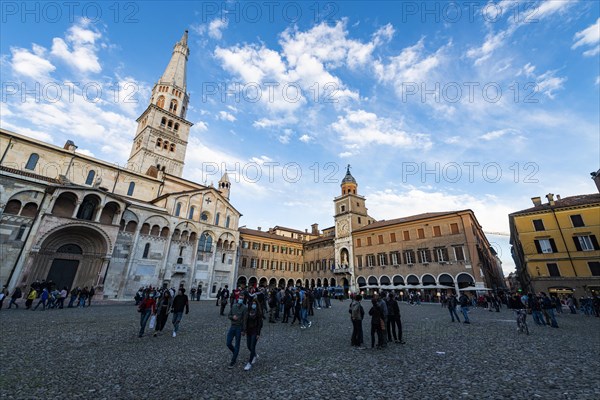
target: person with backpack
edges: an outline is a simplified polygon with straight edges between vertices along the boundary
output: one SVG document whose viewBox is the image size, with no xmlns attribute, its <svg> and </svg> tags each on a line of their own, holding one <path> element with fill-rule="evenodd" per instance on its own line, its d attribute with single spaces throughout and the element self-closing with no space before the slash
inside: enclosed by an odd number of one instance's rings
<svg viewBox="0 0 600 400">
<path fill-rule="evenodd" d="M 363 338 L 362 322 L 364 318 L 364 309 L 361 303 L 362 297 L 359 293 L 352 301 L 350 305 L 349 311 L 351 316 L 351 320 L 353 328 L 352 332 L 351 341 L 351 345 L 358 348 L 364 349 L 362 345 L 364 341 Z"/>
<path fill-rule="evenodd" d="M 22 297 L 22 292 L 20 288 L 21 287 L 16 287 L 12 294 L 11 299 L 8 306 L 8 310 L 9 309 L 12 307 L 13 303 L 18 310 L 19 306 L 16 301 Z"/>
</svg>

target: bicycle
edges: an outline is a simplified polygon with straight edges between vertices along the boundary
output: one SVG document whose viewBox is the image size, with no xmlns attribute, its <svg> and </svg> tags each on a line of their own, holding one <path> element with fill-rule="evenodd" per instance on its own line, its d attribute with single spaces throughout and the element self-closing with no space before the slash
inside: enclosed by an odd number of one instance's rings
<svg viewBox="0 0 600 400">
<path fill-rule="evenodd" d="M 520 310 L 515 310 L 515 311 L 517 315 L 517 324 L 519 333 L 526 333 L 526 335 L 529 335 L 529 331 L 526 320 L 527 313 L 527 309 L 518 309 Z"/>
</svg>

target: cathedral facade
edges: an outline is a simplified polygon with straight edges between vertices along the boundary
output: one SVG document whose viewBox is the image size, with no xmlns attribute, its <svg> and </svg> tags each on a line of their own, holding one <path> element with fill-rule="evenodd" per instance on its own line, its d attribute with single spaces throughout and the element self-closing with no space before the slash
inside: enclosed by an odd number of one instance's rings
<svg viewBox="0 0 600 400">
<path fill-rule="evenodd" d="M 71 140 L 61 148 L 12 132 L 0 129 L 0 202 L 1 228 L 0 280 L 11 288 L 28 285 L 37 280 L 51 280 L 59 287 L 95 286 L 97 297 L 108 299 L 130 299 L 141 286 L 203 286 L 204 297 L 216 293 L 217 287 L 235 283 L 236 252 L 239 240 L 238 225 L 241 214 L 229 201 L 230 181 L 225 173 L 216 187 L 203 185 L 181 178 L 191 123 L 186 119 L 189 97 L 186 88 L 186 68 L 189 51 L 186 32 L 174 48 L 170 61 L 159 81 L 154 85 L 149 105 L 139 118 L 129 160 L 125 168 L 79 153 Z"/>
</svg>

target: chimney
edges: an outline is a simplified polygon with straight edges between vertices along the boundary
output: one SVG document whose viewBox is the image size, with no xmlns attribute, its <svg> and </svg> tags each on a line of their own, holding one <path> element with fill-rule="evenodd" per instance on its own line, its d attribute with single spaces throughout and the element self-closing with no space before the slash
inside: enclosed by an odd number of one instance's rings
<svg viewBox="0 0 600 400">
<path fill-rule="evenodd" d="M 261 227 L 257 227 L 257 230 L 260 231 L 263 229 Z"/>
<path fill-rule="evenodd" d="M 72 140 L 67 140 L 63 148 L 74 153 L 77 148 L 77 147 Z"/>
<path fill-rule="evenodd" d="M 548 204 L 552 206 L 555 204 L 554 199 L 554 194 L 550 193 L 546 195 L 546 197 L 548 200 Z"/>
<path fill-rule="evenodd" d="M 305 229 L 305 233 L 308 233 L 308 229 Z"/>
<path fill-rule="evenodd" d="M 561 200 L 561 196 L 558 194 L 555 196 L 557 197 L 557 201 Z"/>
<path fill-rule="evenodd" d="M 600 168 L 598 171 L 594 172 L 591 173 L 592 179 L 593 179 L 595 183 L 599 193 L 600 193 Z"/>
<path fill-rule="evenodd" d="M 319 234 L 319 230 L 318 225 L 319 224 L 315 223 L 311 225 L 311 231 L 313 235 L 317 235 Z"/>
<path fill-rule="evenodd" d="M 532 197 L 531 199 L 535 207 L 536 206 L 540 206 L 542 204 L 541 201 L 541 197 Z"/>
</svg>

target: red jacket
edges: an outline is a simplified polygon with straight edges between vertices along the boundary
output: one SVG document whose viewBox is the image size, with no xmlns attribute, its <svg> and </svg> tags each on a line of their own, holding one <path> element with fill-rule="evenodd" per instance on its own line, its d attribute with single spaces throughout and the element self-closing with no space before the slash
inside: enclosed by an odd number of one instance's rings
<svg viewBox="0 0 600 400">
<path fill-rule="evenodd" d="M 143 299 L 139 306 L 139 309 L 143 312 L 148 309 L 150 308 L 152 310 L 152 314 L 156 314 L 156 302 L 154 298 L 147 298 Z"/>
</svg>

